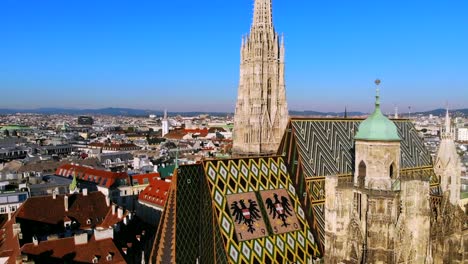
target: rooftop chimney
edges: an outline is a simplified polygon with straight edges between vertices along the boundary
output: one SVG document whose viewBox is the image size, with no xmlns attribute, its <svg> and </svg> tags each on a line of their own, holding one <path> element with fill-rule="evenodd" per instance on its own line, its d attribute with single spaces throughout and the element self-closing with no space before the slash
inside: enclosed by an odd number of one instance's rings
<svg viewBox="0 0 468 264">
<path fill-rule="evenodd" d="M 64 208 L 67 213 L 69 209 L 68 197 L 66 194 L 64 197 Z"/>
<path fill-rule="evenodd" d="M 87 196 L 88 195 L 88 191 L 87 188 L 83 188 L 82 192 L 83 196 Z"/>
<path fill-rule="evenodd" d="M 75 245 L 78 245 L 87 244 L 88 240 L 88 235 L 87 233 L 84 233 L 80 234 L 76 234 L 74 235 L 74 239 Z"/>
<path fill-rule="evenodd" d="M 122 219 L 123 217 L 123 208 L 119 207 L 117 210 L 117 215 L 119 219 Z"/>
<path fill-rule="evenodd" d="M 34 245 L 37 246 L 38 244 L 38 240 L 36 236 L 33 236 L 32 239 Z"/>
<path fill-rule="evenodd" d="M 113 202 L 111 208 L 112 211 L 112 215 L 115 215 L 116 210 L 116 206 Z"/>
<path fill-rule="evenodd" d="M 110 198 L 107 194 L 106 199 L 106 204 L 108 208 L 110 205 Z"/>
<path fill-rule="evenodd" d="M 53 199 L 56 199 L 57 195 L 56 191 L 55 190 L 51 193 L 53 194 Z"/>
</svg>

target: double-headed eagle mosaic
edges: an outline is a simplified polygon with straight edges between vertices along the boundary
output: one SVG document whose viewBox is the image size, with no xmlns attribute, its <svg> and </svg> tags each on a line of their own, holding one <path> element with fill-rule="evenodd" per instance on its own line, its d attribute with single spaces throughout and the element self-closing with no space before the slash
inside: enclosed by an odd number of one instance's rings
<svg viewBox="0 0 468 264">
<path fill-rule="evenodd" d="M 288 215 L 292 217 L 292 209 L 289 201 L 287 197 L 283 196 L 282 195 L 280 199 L 278 195 L 278 194 L 275 193 L 273 199 L 270 198 L 266 199 L 265 204 L 266 202 L 267 208 L 267 209 L 271 210 L 269 212 L 270 217 L 272 215 L 273 219 L 279 219 L 283 222 L 281 226 L 286 227 L 290 225 L 287 222 Z"/>
<path fill-rule="evenodd" d="M 248 226 L 248 230 L 247 231 L 253 234 L 255 230 L 254 225 L 255 221 L 261 219 L 260 211 L 258 208 L 258 204 L 254 201 L 250 199 L 248 201 L 249 204 L 248 207 L 243 199 L 242 199 L 238 201 L 240 202 L 235 201 L 231 204 L 231 208 L 233 211 L 232 215 L 238 223 L 239 224 L 243 223 Z"/>
</svg>

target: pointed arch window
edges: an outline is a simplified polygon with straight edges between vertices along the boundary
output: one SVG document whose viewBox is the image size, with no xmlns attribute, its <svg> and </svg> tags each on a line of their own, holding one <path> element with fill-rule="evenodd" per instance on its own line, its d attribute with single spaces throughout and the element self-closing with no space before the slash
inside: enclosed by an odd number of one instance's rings
<svg viewBox="0 0 468 264">
<path fill-rule="evenodd" d="M 367 170 L 366 165 L 364 161 L 362 161 L 359 163 L 358 170 L 358 179 L 359 187 L 363 188 L 365 183 L 365 179 Z"/>
<path fill-rule="evenodd" d="M 394 162 L 393 161 L 389 168 L 389 175 L 391 179 L 395 179 L 396 175 L 396 166 Z"/>
<path fill-rule="evenodd" d="M 272 82 L 271 78 L 268 78 L 267 83 L 267 108 L 270 113 L 271 110 L 271 102 L 272 86 Z"/>
</svg>

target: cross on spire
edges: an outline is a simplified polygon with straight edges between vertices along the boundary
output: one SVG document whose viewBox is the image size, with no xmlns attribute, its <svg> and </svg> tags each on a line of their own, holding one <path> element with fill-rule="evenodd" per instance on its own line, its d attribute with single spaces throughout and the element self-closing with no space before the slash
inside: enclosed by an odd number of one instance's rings
<svg viewBox="0 0 468 264">
<path fill-rule="evenodd" d="M 380 91 L 379 86 L 381 82 L 378 78 L 377 80 L 376 78 L 375 83 L 377 87 L 376 88 L 376 100 L 375 105 L 376 109 L 380 109 Z"/>
</svg>

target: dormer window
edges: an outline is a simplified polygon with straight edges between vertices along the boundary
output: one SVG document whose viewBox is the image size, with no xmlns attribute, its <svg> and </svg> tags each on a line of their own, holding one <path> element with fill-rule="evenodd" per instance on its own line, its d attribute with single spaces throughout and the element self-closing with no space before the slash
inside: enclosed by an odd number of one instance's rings
<svg viewBox="0 0 468 264">
<path fill-rule="evenodd" d="M 93 260 L 92 258 L 92 263 L 98 263 L 98 261 L 99 261 L 97 256 L 94 256 Z"/>
<path fill-rule="evenodd" d="M 110 251 L 109 253 L 106 257 L 107 262 L 108 261 L 112 261 L 113 257 L 113 255 Z"/>
<path fill-rule="evenodd" d="M 89 218 L 89 220 L 88 218 L 86 223 L 89 225 L 92 223 L 92 219 Z"/>
</svg>

